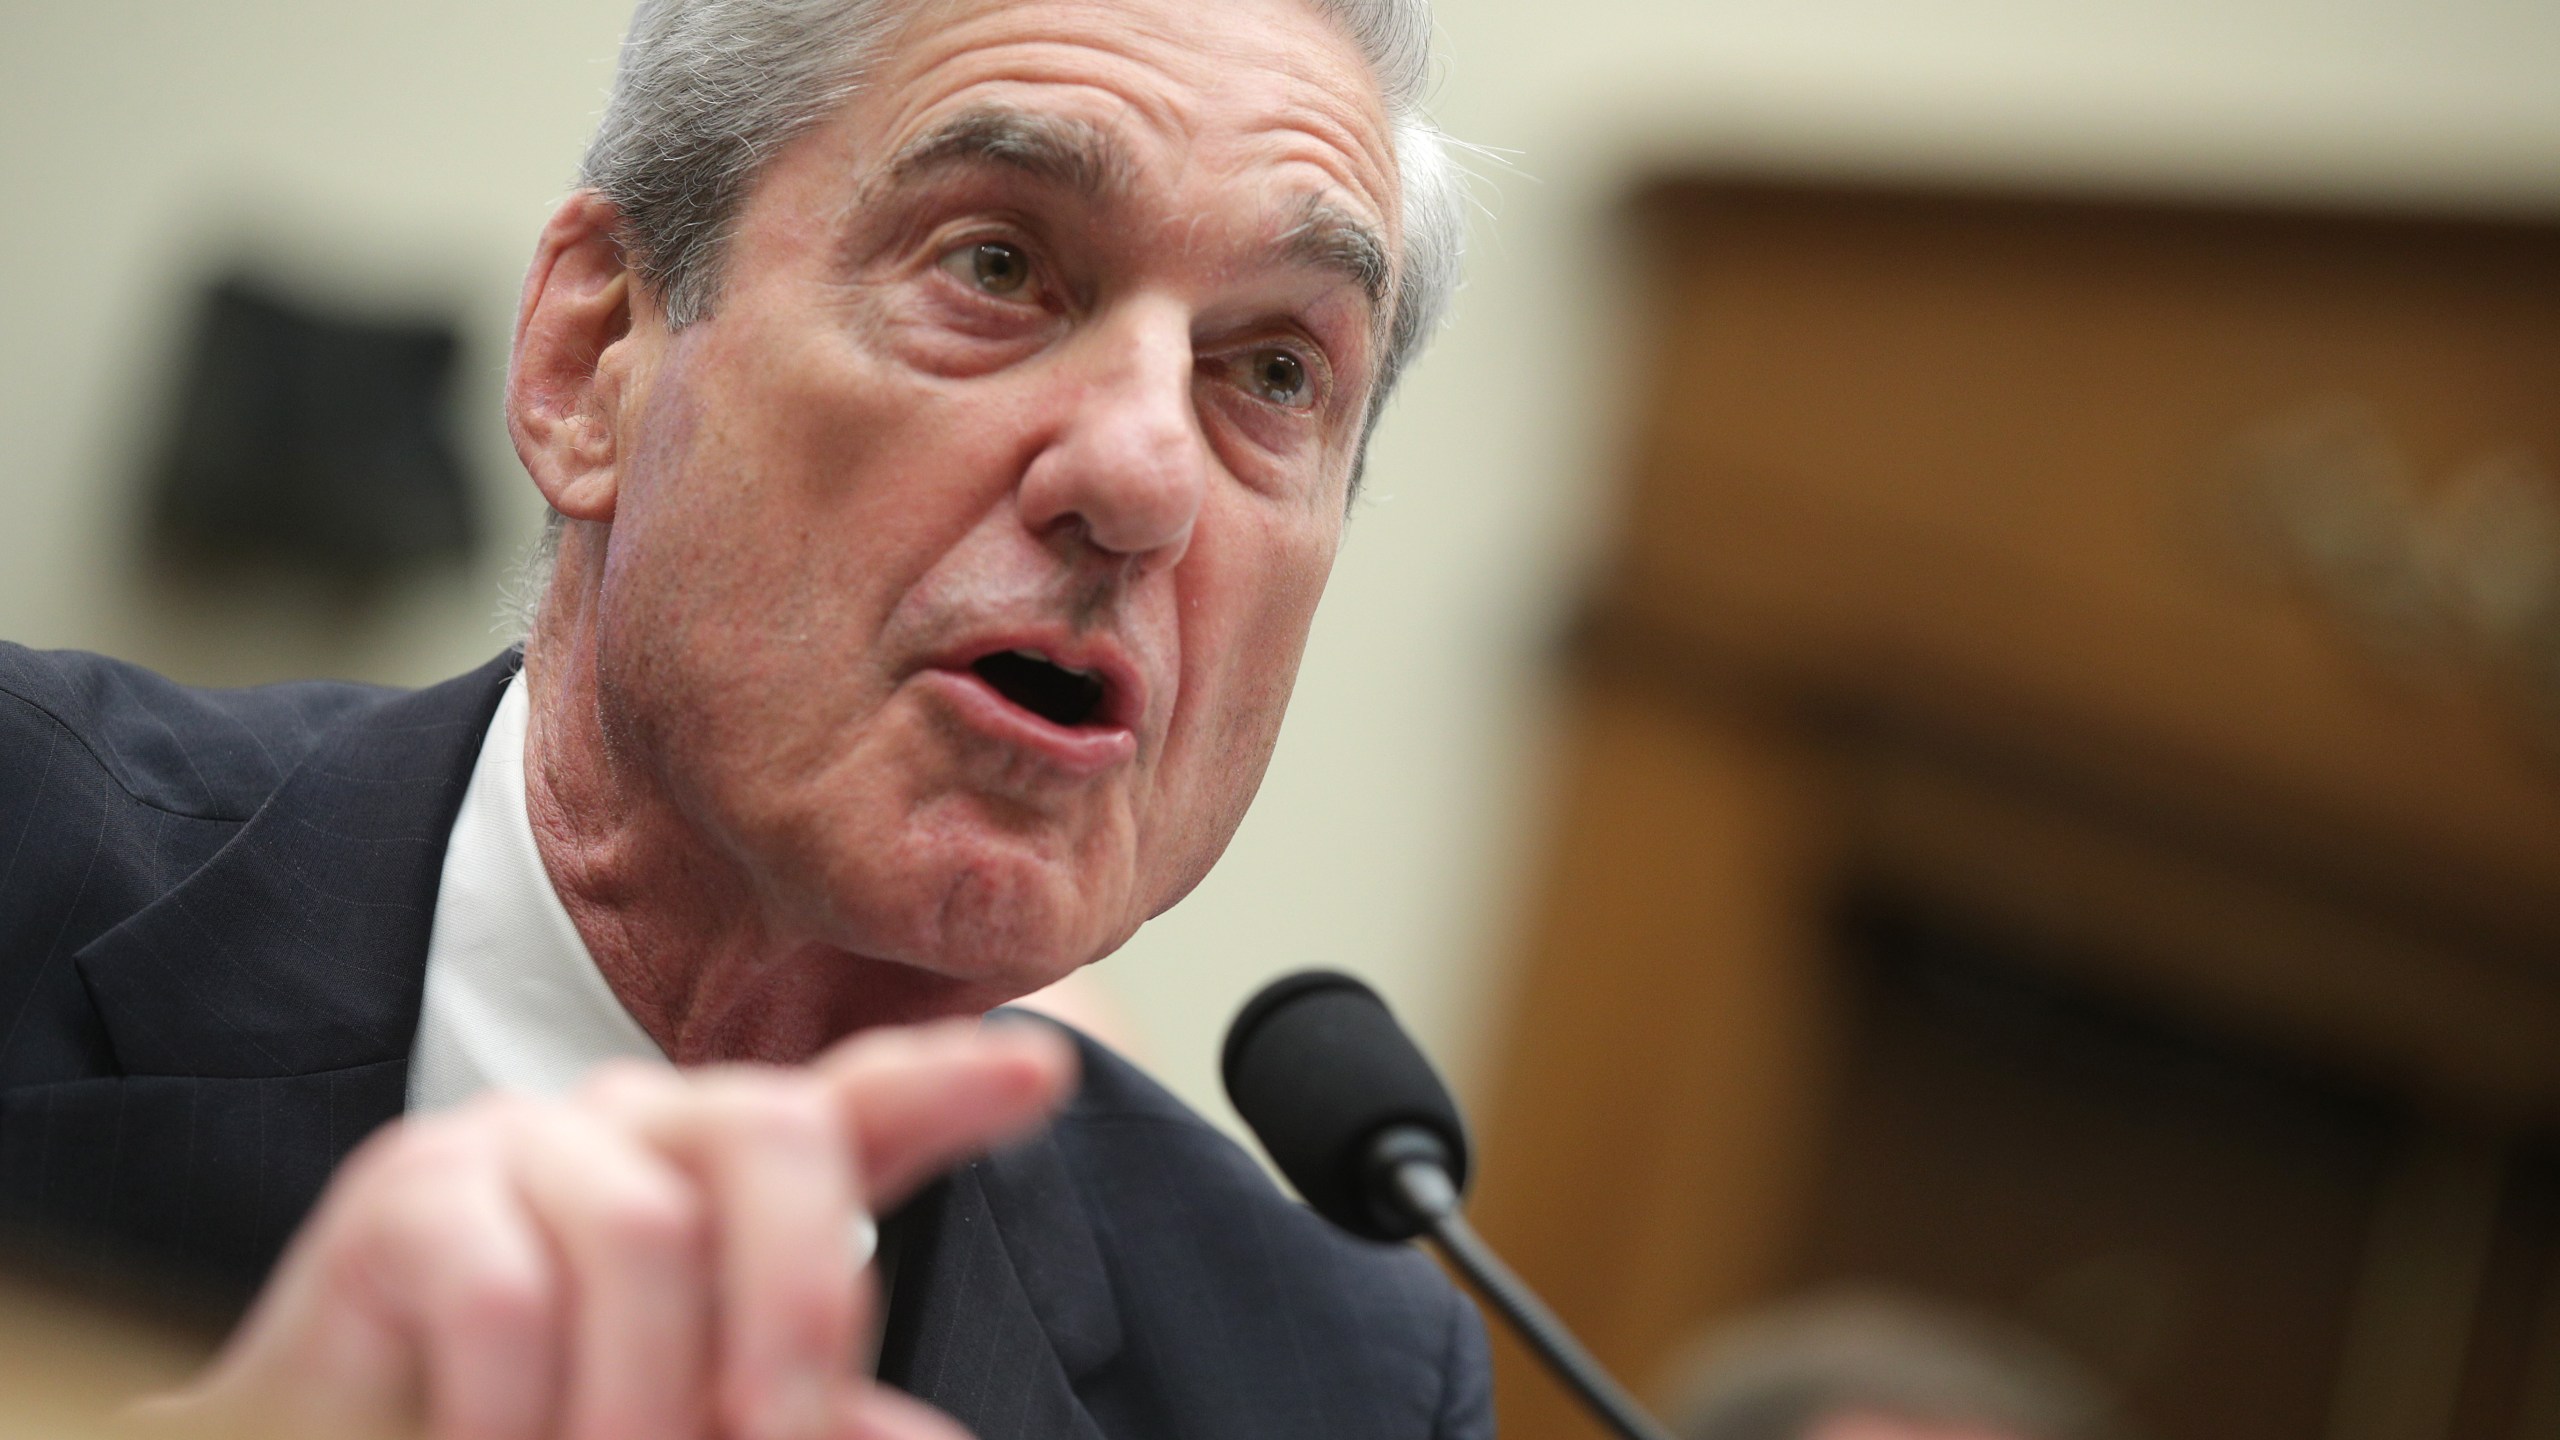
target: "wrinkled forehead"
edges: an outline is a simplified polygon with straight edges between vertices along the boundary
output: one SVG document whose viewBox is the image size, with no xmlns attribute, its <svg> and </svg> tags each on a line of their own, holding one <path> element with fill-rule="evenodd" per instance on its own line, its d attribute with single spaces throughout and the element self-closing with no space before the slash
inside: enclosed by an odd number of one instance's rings
<svg viewBox="0 0 2560 1440">
<path fill-rule="evenodd" d="M 1374 75 L 1338 23 L 1302 0 L 929 0 L 886 35 L 855 102 L 866 170 L 881 176 L 973 113 L 1050 114 L 1105 142 L 1119 182 L 1182 179 L 1216 193 L 1251 186 L 1291 208 L 1312 207 L 1365 222 L 1392 245 L 1398 242 L 1398 191 L 1390 129 Z"/>
</svg>

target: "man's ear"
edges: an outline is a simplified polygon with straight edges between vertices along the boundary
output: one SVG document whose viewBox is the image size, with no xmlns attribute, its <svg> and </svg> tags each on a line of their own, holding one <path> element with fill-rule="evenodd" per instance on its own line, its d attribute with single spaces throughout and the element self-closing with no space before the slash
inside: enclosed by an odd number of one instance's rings
<svg viewBox="0 0 2560 1440">
<path fill-rule="evenodd" d="M 611 521 L 618 491 L 621 403 L 636 358 L 627 352 L 639 289 L 615 235 L 619 219 L 617 208 L 595 191 L 581 190 L 564 201 L 544 225 L 520 301 L 506 392 L 508 428 L 519 457 L 550 506 L 572 520 Z"/>
</svg>

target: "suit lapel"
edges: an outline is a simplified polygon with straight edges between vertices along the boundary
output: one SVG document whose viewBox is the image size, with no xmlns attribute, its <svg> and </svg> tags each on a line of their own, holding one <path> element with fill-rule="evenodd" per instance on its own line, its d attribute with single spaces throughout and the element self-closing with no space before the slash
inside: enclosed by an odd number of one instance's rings
<svg viewBox="0 0 2560 1440">
<path fill-rule="evenodd" d="M 189 878 L 82 949 L 76 958 L 122 1076 L 47 1088 L 44 1123 L 29 1135 L 58 1194 L 91 1194 L 143 1246 L 205 1259 L 234 1281 L 262 1272 L 339 1160 L 369 1131 L 400 1113 L 445 845 L 484 732 L 516 658 L 512 653 L 464 678 L 361 708 L 328 734 L 226 846 Z M 114 1146 L 74 1143 L 82 1133 L 115 1135 Z"/>
<path fill-rule="evenodd" d="M 905 1212 L 891 1322 L 880 1365 L 882 1377 L 954 1416 L 979 1440 L 1102 1440 L 1076 1389 L 1118 1353 L 1121 1343 L 1117 1308 L 1088 1217 L 1055 1140 L 1046 1134 L 957 1172 Z"/>
</svg>

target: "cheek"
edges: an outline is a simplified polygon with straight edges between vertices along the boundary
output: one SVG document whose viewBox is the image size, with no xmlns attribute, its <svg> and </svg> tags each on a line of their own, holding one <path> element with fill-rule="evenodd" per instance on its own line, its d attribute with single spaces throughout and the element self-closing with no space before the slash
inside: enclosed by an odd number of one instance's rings
<svg viewBox="0 0 2560 1440">
<path fill-rule="evenodd" d="M 1223 600 L 1233 613 L 1230 633 L 1213 639 L 1214 652 L 1227 669 L 1231 701 L 1239 721 L 1261 717 L 1266 743 L 1289 699 L 1301 657 L 1342 536 L 1339 511 L 1331 507 L 1292 508 L 1254 503 L 1242 506 L 1250 520 L 1221 530 L 1243 542 L 1219 547 L 1210 554 L 1219 571 L 1206 577 L 1205 591 L 1185 598 L 1195 612 L 1215 612 Z"/>
<path fill-rule="evenodd" d="M 791 604 L 805 589 L 790 582 L 806 558 L 794 552 L 798 533 L 786 463 L 789 438 L 763 431 L 717 388 L 670 385 L 662 388 L 625 465 L 625 485 L 608 540 L 606 612 L 624 628 L 647 627 L 636 639 L 742 655 L 797 627 L 773 606 Z"/>
<path fill-rule="evenodd" d="M 1178 603 L 1184 608 L 1185 706 L 1191 727 L 1163 783 L 1178 794 L 1186 782 L 1202 800 L 1195 836 L 1221 848 L 1257 789 L 1273 751 L 1339 535 L 1337 525 L 1273 524 L 1238 527 L 1256 543 L 1198 548 L 1187 558 Z"/>
<path fill-rule="evenodd" d="M 920 516 L 890 505 L 866 522 L 860 512 L 868 478 L 880 471 L 863 423 L 803 366 L 761 360 L 733 336 L 689 335 L 691 342 L 659 374 L 624 457 L 624 484 L 607 542 L 600 626 L 607 660 L 626 699 L 625 731 L 658 747 L 691 747 L 688 772 L 715 769 L 723 756 L 750 756 L 764 769 L 808 763 L 814 736 L 877 702 L 880 680 L 844 657 L 864 653 L 923 540 Z M 765 355 L 801 359 L 776 344 Z"/>
<path fill-rule="evenodd" d="M 921 397 L 899 393 L 838 336 L 813 322 L 728 327 L 718 318 L 688 334 L 708 331 L 654 392 L 616 528 L 634 555 L 674 571 L 660 583 L 693 594 L 697 620 L 718 619 L 738 632 L 729 641 L 807 642 L 841 656 L 846 627 L 885 609 L 889 599 L 911 584 L 965 522 L 964 508 L 933 503 L 937 494 L 956 500 L 946 474 L 924 470 L 915 437 L 940 432 Z"/>
</svg>

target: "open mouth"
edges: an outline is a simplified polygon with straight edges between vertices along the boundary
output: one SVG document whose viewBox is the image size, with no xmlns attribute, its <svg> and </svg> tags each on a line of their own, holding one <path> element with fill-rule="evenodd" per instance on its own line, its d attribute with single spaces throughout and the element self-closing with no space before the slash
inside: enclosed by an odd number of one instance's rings
<svg viewBox="0 0 2560 1440">
<path fill-rule="evenodd" d="M 989 654 L 973 663 L 970 668 L 1008 701 L 1059 726 L 1074 728 L 1095 723 L 1102 715 L 1109 690 L 1101 676 L 1057 664 L 1038 652 L 1018 649 Z"/>
</svg>

